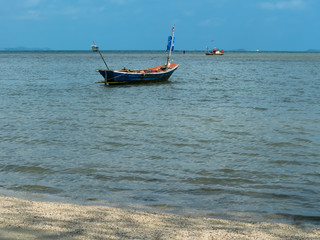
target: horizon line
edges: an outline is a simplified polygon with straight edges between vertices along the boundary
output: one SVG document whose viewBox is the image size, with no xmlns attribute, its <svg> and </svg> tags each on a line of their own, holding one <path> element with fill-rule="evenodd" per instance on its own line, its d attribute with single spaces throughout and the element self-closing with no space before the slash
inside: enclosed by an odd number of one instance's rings
<svg viewBox="0 0 320 240">
<path fill-rule="evenodd" d="M 92 49 L 82 50 L 79 49 L 75 50 L 68 49 L 68 50 L 64 49 L 64 50 L 60 49 L 40 48 L 32 48 L 18 47 L 16 48 L 0 48 L 1 53 L 2 52 L 26 52 L 30 51 L 47 52 L 67 51 L 68 52 L 81 52 L 79 51 L 86 52 L 92 52 Z M 262 50 L 256 49 L 258 50 L 237 49 L 231 49 L 229 50 L 223 50 L 226 52 L 320 52 L 320 49 L 316 49 L 296 50 Z M 143 52 L 154 51 L 163 52 L 167 52 L 167 50 L 160 50 L 162 49 L 154 50 L 125 50 L 118 49 L 114 50 L 99 50 L 103 52 L 106 51 L 112 52 L 113 51 L 119 51 L 123 52 L 127 51 L 131 52 L 138 51 Z M 177 49 L 173 51 L 176 52 L 204 52 L 207 50 L 201 50 L 197 49 L 189 50 L 185 49 L 179 50 L 181 49 Z"/>
</svg>

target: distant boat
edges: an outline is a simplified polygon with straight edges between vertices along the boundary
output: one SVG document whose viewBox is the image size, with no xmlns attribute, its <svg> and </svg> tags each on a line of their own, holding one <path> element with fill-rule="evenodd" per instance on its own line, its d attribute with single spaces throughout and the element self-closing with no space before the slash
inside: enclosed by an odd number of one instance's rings
<svg viewBox="0 0 320 240">
<path fill-rule="evenodd" d="M 222 49 L 220 50 L 219 48 L 215 48 L 210 51 L 209 52 L 207 47 L 207 50 L 205 54 L 208 55 L 223 55 L 224 54 L 224 50 Z"/>
<path fill-rule="evenodd" d="M 124 68 L 120 70 L 110 70 L 97 46 L 97 50 L 99 53 L 107 68 L 108 69 L 99 69 L 95 71 L 100 73 L 104 79 L 103 83 L 106 85 L 132 84 L 143 83 L 150 83 L 167 81 L 173 73 L 178 67 L 179 65 L 175 63 L 170 63 L 170 55 L 173 50 L 174 46 L 174 25 L 172 31 L 172 36 L 169 36 L 167 49 L 169 51 L 166 64 L 154 67 L 142 69 L 136 69 L 132 70 Z"/>
<path fill-rule="evenodd" d="M 95 44 L 90 46 L 92 47 L 91 48 L 93 52 L 98 52 L 99 49 L 97 45 Z"/>
</svg>

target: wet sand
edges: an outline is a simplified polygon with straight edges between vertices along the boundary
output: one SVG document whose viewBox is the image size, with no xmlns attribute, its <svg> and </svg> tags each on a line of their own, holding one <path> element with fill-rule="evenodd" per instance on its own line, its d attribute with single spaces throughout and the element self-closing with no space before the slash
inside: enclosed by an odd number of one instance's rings
<svg viewBox="0 0 320 240">
<path fill-rule="evenodd" d="M 171 214 L 123 209 L 100 206 L 77 205 L 71 204 L 51 202 L 45 202 L 25 200 L 0 194 L 0 239 L 12 240 L 17 239 L 30 240 L 39 239 L 43 240 L 62 239 L 159 239 L 204 239 L 208 240 L 217 239 L 308 239 L 320 239 L 320 227 L 313 226 L 308 228 L 300 226 L 276 223 L 260 222 L 249 222 L 197 217 L 189 217 Z"/>
</svg>

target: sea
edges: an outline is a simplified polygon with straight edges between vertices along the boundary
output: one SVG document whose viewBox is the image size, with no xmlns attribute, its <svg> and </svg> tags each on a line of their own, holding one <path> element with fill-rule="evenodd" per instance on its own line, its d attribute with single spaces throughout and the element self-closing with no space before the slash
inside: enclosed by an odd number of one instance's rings
<svg viewBox="0 0 320 240">
<path fill-rule="evenodd" d="M 282 221 L 297 224 L 307 223 L 320 224 L 320 53 L 300 52 L 227 52 L 222 56 L 207 56 L 201 51 L 172 52 L 171 61 L 180 64 L 178 69 L 166 83 L 135 85 L 109 86 L 99 83 L 105 79 L 95 70 L 106 68 L 99 54 L 87 51 L 1 51 L 0 56 L 0 193 L 29 199 L 110 206 L 166 212 L 185 215 L 249 220 Z M 139 69 L 165 64 L 167 56 L 166 51 L 104 51 L 102 54 L 110 69 Z"/>
</svg>

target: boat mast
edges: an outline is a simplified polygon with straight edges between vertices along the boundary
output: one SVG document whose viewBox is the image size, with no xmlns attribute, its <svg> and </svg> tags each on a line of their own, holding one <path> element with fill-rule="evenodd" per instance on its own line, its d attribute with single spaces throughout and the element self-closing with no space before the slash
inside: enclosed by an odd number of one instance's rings
<svg viewBox="0 0 320 240">
<path fill-rule="evenodd" d="M 170 47 L 167 59 L 166 68 L 167 70 L 169 66 L 169 61 L 172 49 L 172 47 L 174 36 L 174 29 L 175 25 L 173 25 L 172 32 L 172 36 L 171 40 Z"/>
<path fill-rule="evenodd" d="M 99 53 L 104 63 L 105 64 L 108 71 L 110 70 L 108 66 L 101 53 L 99 49 L 99 48 L 93 40 L 94 45 L 97 46 L 97 50 Z"/>
</svg>

